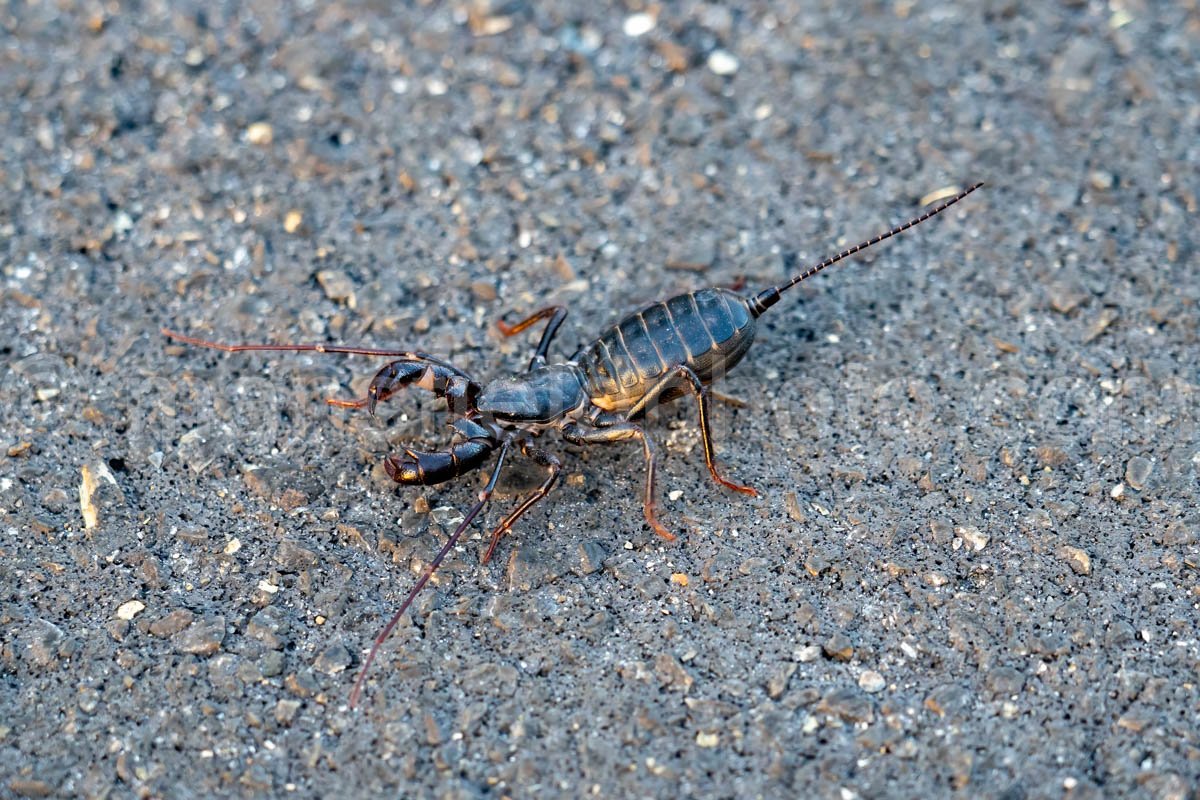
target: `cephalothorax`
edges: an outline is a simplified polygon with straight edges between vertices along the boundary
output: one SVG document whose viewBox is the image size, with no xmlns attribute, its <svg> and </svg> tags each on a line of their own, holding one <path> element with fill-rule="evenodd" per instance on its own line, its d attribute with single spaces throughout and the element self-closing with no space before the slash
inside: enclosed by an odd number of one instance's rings
<svg viewBox="0 0 1200 800">
<path fill-rule="evenodd" d="M 446 399 L 456 440 L 446 451 L 422 452 L 406 449 L 403 455 L 388 456 L 384 465 L 389 475 L 400 484 L 435 485 L 479 468 L 496 452 L 496 464 L 478 500 L 424 571 L 402 605 L 376 638 L 358 676 L 349 703 L 356 706 L 368 670 L 382 643 L 490 498 L 506 458 L 514 449 L 548 470 L 545 480 L 493 529 L 483 560 L 487 563 L 501 538 L 526 511 L 550 492 L 560 473 L 561 461 L 534 442 L 543 431 L 556 428 L 566 441 L 581 445 L 636 440 L 641 443 L 647 468 L 642 509 L 647 523 L 665 540 L 675 538 L 657 519 L 655 496 L 656 446 L 637 421 L 651 407 L 690 393 L 697 399 L 700 434 L 707 468 L 715 482 L 743 494 L 756 495 L 756 490 L 723 477 L 716 467 L 709 421 L 710 383 L 741 361 L 753 341 L 757 319 L 789 289 L 831 265 L 931 218 L 979 188 L 979 183 L 959 193 L 920 216 L 805 269 L 782 284 L 748 297 L 722 288 L 703 289 L 658 302 L 624 318 L 562 364 L 547 364 L 548 347 L 568 313 L 563 306 L 550 306 L 513 325 L 497 323 L 503 335 L 515 335 L 544 320 L 548 321 L 526 372 L 481 384 L 448 362 L 422 352 L 313 344 L 227 345 L 189 337 L 164 329 L 163 334 L 188 344 L 227 351 L 309 351 L 376 356 L 394 359 L 377 372 L 361 400 L 329 399 L 331 405 L 375 411 L 377 405 L 410 385 Z"/>
</svg>

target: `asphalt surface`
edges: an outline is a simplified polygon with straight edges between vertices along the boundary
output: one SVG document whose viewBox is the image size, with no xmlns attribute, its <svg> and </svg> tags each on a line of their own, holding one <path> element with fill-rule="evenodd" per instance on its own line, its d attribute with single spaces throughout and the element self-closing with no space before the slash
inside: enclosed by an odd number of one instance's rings
<svg viewBox="0 0 1200 800">
<path fill-rule="evenodd" d="M 394 4 L 6 4 L 0 12 L 0 433 L 0 796 L 786 797 L 1196 797 L 1200 774 L 1200 542 L 1200 290 L 1196 251 L 1200 22 L 1194 3 L 1027 3 L 670 3 L 646 8 L 562 3 Z M 636 445 L 581 449 L 543 438 L 566 462 L 562 485 L 480 566 L 487 531 L 543 473 L 517 458 L 488 510 L 383 648 L 358 712 L 346 703 L 367 646 L 480 490 L 486 470 L 439 487 L 397 490 L 380 465 L 405 442 L 446 443 L 445 416 L 419 391 L 392 398 L 376 418 L 322 402 L 361 393 L 380 361 L 313 354 L 224 354 L 171 344 L 161 325 L 226 341 L 311 341 L 422 348 L 484 379 L 522 370 L 536 334 L 502 342 L 493 320 L 559 302 L 572 311 L 552 352 L 563 357 L 639 304 L 694 288 L 778 283 L 789 253 L 808 263 L 920 212 L 923 201 L 979 179 L 989 185 L 939 218 L 802 285 L 762 319 L 755 348 L 719 388 L 745 405 L 720 405 L 715 425 L 722 468 L 761 491 L 756 500 L 713 486 L 704 468 L 692 401 L 674 403 L 647 424 L 661 446 L 661 518 L 679 537 L 664 542 L 641 519 L 642 458 Z"/>
</svg>

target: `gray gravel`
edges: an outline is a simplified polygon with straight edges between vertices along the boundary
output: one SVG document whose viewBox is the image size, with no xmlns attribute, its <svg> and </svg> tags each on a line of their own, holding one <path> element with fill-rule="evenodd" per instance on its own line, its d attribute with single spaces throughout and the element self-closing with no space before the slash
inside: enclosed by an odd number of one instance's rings
<svg viewBox="0 0 1200 800">
<path fill-rule="evenodd" d="M 7 336 L 0 345 L 0 796 L 810 797 L 1196 797 L 1200 774 L 1197 612 L 1200 553 L 1200 290 L 1196 251 L 1200 20 L 1188 3 L 751 3 L 626 6 L 486 1 L 415 8 L 378 4 L 6 4 L 0 12 L 0 313 Z M 642 302 L 705 285 L 767 285 L 782 278 L 785 253 L 810 261 L 918 212 L 923 196 L 977 180 L 990 184 L 946 215 L 800 288 L 767 316 L 751 356 L 720 387 L 746 407 L 723 407 L 717 426 L 722 464 L 763 493 L 756 501 L 713 487 L 702 465 L 693 405 L 677 403 L 650 424 L 664 448 L 662 517 L 680 539 L 663 542 L 642 523 L 638 448 L 576 449 L 546 442 L 568 462 L 562 487 L 481 567 L 485 530 L 541 473 L 523 464 L 502 481 L 496 504 L 385 647 L 358 714 L 345 705 L 367 645 L 479 490 L 484 473 L 425 491 L 396 490 L 378 465 L 403 442 L 438 438 L 441 419 L 419 393 L 395 398 L 377 419 L 321 402 L 362 391 L 375 362 L 304 354 L 228 355 L 173 345 L 157 332 L 161 324 L 225 340 L 342 342 L 421 347 L 484 377 L 521 369 L 533 338 L 500 342 L 491 322 L 505 312 L 564 302 L 572 311 L 555 351 L 563 355 Z"/>
</svg>

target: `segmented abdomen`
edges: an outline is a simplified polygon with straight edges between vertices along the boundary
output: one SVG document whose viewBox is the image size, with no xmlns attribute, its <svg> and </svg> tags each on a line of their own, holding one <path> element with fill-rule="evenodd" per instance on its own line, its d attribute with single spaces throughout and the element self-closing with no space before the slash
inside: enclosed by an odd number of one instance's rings
<svg viewBox="0 0 1200 800">
<path fill-rule="evenodd" d="M 575 360 L 586 375 L 591 402 L 607 410 L 624 410 L 632 406 L 676 365 L 688 365 L 706 384 L 721 375 L 739 361 L 752 343 L 755 324 L 746 299 L 728 290 L 712 288 L 685 294 L 651 305 L 621 321 L 576 355 Z"/>
</svg>

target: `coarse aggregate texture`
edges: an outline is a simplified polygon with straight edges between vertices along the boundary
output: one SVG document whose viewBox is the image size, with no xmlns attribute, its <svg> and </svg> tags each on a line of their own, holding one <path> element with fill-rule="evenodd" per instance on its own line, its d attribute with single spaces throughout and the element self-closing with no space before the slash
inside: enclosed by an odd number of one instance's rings
<svg viewBox="0 0 1200 800">
<path fill-rule="evenodd" d="M 1200 168 L 1200 12 L 1194 2 L 697 2 L 203 3 L 9 3 L 0 8 L 0 731 L 0 796 L 579 797 L 1196 797 L 1200 774 L 1200 358 L 1196 227 Z M 445 416 L 417 390 L 391 399 L 376 417 L 322 403 L 362 392 L 379 361 L 312 354 L 223 354 L 168 342 L 161 325 L 226 341 L 321 341 L 417 348 L 445 356 L 482 379 L 521 370 L 537 334 L 503 341 L 492 323 L 503 314 L 563 303 L 572 311 L 552 352 L 563 357 L 639 304 L 708 285 L 766 286 L 783 279 L 787 253 L 809 262 L 918 213 L 926 196 L 978 180 L 989 185 L 940 217 L 801 286 L 762 319 L 755 348 L 719 388 L 745 405 L 719 405 L 715 431 L 723 469 L 761 490 L 756 500 L 715 487 L 704 470 L 691 399 L 663 408 L 647 425 L 662 446 L 661 517 L 680 537 L 662 541 L 641 518 L 643 462 L 636 444 L 583 450 L 544 439 L 566 462 L 562 484 L 480 565 L 487 530 L 543 473 L 519 458 L 487 512 L 384 647 L 357 712 L 346 704 L 366 647 L 479 491 L 486 470 L 434 488 L 397 490 L 379 465 L 405 442 L 446 442 Z"/>
</svg>

